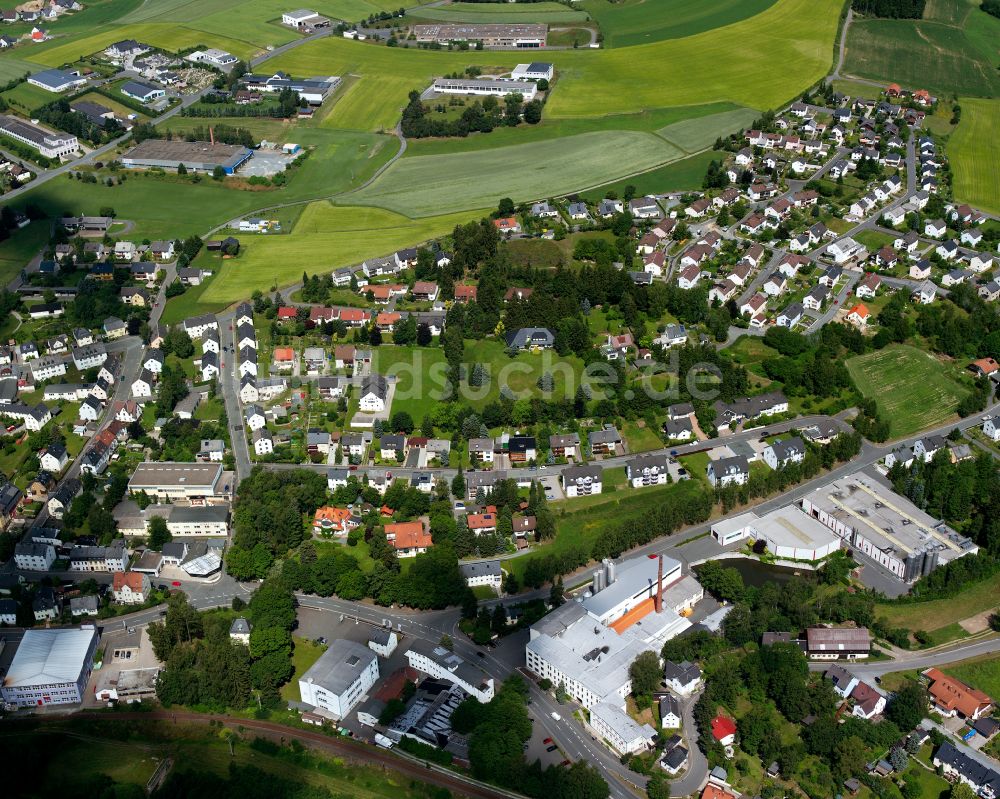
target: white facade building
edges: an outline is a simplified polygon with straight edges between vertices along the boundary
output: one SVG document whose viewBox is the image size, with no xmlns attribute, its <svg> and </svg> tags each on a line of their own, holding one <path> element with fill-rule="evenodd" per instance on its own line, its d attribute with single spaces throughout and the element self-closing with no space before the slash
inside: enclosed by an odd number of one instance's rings
<svg viewBox="0 0 1000 799">
<path fill-rule="evenodd" d="M 357 705 L 379 678 L 378 658 L 374 652 L 357 642 L 341 639 L 331 641 L 330 647 L 299 680 L 300 695 L 303 702 L 325 711 L 339 719 L 344 718 Z"/>
</svg>

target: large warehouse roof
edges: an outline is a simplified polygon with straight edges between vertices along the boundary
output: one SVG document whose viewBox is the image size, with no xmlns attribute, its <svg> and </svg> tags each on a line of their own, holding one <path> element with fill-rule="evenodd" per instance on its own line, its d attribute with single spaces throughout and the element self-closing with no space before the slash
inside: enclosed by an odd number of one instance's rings
<svg viewBox="0 0 1000 799">
<path fill-rule="evenodd" d="M 26 630 L 3 682 L 4 687 L 19 687 L 76 682 L 85 666 L 92 642 L 98 634 L 92 626 L 68 629 Z"/>
</svg>

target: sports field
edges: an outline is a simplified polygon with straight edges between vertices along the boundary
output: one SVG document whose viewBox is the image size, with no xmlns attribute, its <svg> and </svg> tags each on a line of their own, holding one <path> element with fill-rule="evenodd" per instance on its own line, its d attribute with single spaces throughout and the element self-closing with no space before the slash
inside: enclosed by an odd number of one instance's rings
<svg viewBox="0 0 1000 799">
<path fill-rule="evenodd" d="M 589 21 L 590 16 L 587 12 L 570 8 L 565 5 L 553 2 L 519 3 L 467 3 L 458 2 L 440 6 L 413 10 L 412 17 L 421 19 L 445 22 L 494 23 L 549 23 L 555 25 Z"/>
<path fill-rule="evenodd" d="M 927 5 L 923 20 L 855 19 L 848 32 L 844 74 L 878 80 L 893 81 L 910 88 L 926 88 L 932 92 L 995 97 L 1000 90 L 1000 74 L 996 69 L 1000 62 L 1000 20 L 981 11 L 974 0 L 931 0 Z"/>
<path fill-rule="evenodd" d="M 848 359 L 845 364 L 859 391 L 866 397 L 874 398 L 880 413 L 889 421 L 891 436 L 895 438 L 907 436 L 943 423 L 954 417 L 958 402 L 969 392 L 953 378 L 951 370 L 932 355 L 909 345 L 892 345 L 881 350 Z"/>
<path fill-rule="evenodd" d="M 494 207 L 500 197 L 509 197 L 517 201 L 562 194 L 622 177 L 631 172 L 639 172 L 682 157 L 680 150 L 652 134 L 634 131 L 589 133 L 567 138 L 460 154 L 421 156 L 397 161 L 367 188 L 347 196 L 353 201 L 385 207 L 410 216 L 424 216 L 474 207 Z"/>
<path fill-rule="evenodd" d="M 604 35 L 605 47 L 621 47 L 689 36 L 734 23 L 755 15 L 771 6 L 775 0 L 718 0 L 708 4 L 700 0 L 624 0 L 612 3 L 607 0 L 585 0 L 578 5 L 589 12 L 598 23 Z"/>
<path fill-rule="evenodd" d="M 779 0 L 763 12 L 732 25 L 688 37 L 617 49 L 548 51 L 545 59 L 553 61 L 560 79 L 545 110 L 548 117 L 598 117 L 610 114 L 627 114 L 649 109 L 727 101 L 753 108 L 769 108 L 787 101 L 823 76 L 830 66 L 841 4 L 835 0 Z M 452 52 L 376 47 L 332 37 L 304 45 L 274 59 L 270 66 L 296 74 L 329 74 L 392 75 L 409 78 L 411 87 L 426 85 L 434 76 L 462 70 L 469 65 L 513 67 L 525 54 L 501 52 Z M 640 64 L 657 65 L 654 79 L 647 79 L 636 71 Z M 406 102 L 406 91 L 402 91 L 396 101 L 401 108 Z"/>
<path fill-rule="evenodd" d="M 961 121 L 947 144 L 947 152 L 952 165 L 954 199 L 967 202 L 977 207 L 1000 215 L 1000 138 L 997 133 L 1000 128 L 1000 100 L 962 98 L 960 102 L 962 109 Z"/>
<path fill-rule="evenodd" d="M 382 209 L 336 206 L 323 201 L 307 205 L 290 235 L 242 237 L 243 249 L 239 258 L 227 262 L 218 275 L 209 282 L 200 296 L 203 303 L 221 307 L 248 296 L 256 289 L 268 290 L 274 285 L 282 286 L 297 282 L 304 271 L 310 273 L 327 272 L 339 266 L 358 264 L 366 258 L 380 255 L 448 233 L 457 225 L 481 217 L 481 212 L 476 211 L 434 216 L 416 221 Z"/>
</svg>

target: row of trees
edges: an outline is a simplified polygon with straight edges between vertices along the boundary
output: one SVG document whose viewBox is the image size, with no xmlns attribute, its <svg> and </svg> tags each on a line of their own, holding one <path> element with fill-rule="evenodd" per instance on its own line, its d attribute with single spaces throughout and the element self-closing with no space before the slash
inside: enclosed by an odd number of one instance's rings
<svg viewBox="0 0 1000 799">
<path fill-rule="evenodd" d="M 123 134 L 125 130 L 116 119 L 105 119 L 102 126 L 97 124 L 84 114 L 74 111 L 66 99 L 59 99 L 33 110 L 32 116 L 60 130 L 65 131 L 91 143 L 97 145 L 110 141 Z"/>
<path fill-rule="evenodd" d="M 855 12 L 863 15 L 886 18 L 909 19 L 922 19 L 927 0 L 852 0 L 852 7 Z"/>
<path fill-rule="evenodd" d="M 543 103 L 537 99 L 524 103 L 524 97 L 516 92 L 503 98 L 503 106 L 496 97 L 487 97 L 481 102 L 477 101 L 467 105 L 457 118 L 435 118 L 433 110 L 429 110 L 421 100 L 419 92 L 410 91 L 409 101 L 402 114 L 401 131 L 406 138 L 445 137 L 464 137 L 473 132 L 487 133 L 501 126 L 515 127 L 523 120 L 530 124 L 536 124 L 541 120 Z"/>
</svg>

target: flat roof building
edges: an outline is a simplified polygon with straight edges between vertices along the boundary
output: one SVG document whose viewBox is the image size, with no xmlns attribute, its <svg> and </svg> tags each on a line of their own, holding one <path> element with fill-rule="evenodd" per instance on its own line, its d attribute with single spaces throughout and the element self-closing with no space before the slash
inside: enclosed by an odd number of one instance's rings
<svg viewBox="0 0 1000 799">
<path fill-rule="evenodd" d="M 511 74 L 512 78 L 516 80 L 552 80 L 554 73 L 553 64 L 546 62 L 533 62 L 529 64 L 518 64 Z"/>
<path fill-rule="evenodd" d="M 57 69 L 50 69 L 38 72 L 32 75 L 27 79 L 28 83 L 55 93 L 60 93 L 72 88 L 85 85 L 88 80 L 75 72 Z"/>
<path fill-rule="evenodd" d="M 661 568 L 659 560 L 640 557 L 618 564 L 606 560 L 595 574 L 592 588 L 583 599 L 566 603 L 532 626 L 526 650 L 527 667 L 541 677 L 562 685 L 573 698 L 589 709 L 604 702 L 622 710 L 631 688 L 630 666 L 637 656 L 647 650 L 659 651 L 664 643 L 692 626 L 680 613 L 694 606 L 703 596 L 703 590 L 693 577 L 681 574 L 681 563 L 665 557 Z"/>
<path fill-rule="evenodd" d="M 528 24 L 416 24 L 412 29 L 418 43 L 482 42 L 484 47 L 495 48 L 512 48 L 521 49 L 546 47 L 547 24 L 526 23 Z"/>
<path fill-rule="evenodd" d="M 423 639 L 416 639 L 406 655 L 410 667 L 434 678 L 445 680 L 459 687 L 482 703 L 490 702 L 494 695 L 494 680 L 478 668 L 467 662 L 453 652 L 438 644 L 434 644 Z"/>
<path fill-rule="evenodd" d="M 197 141 L 193 142 L 174 140 L 146 139 L 123 155 L 122 164 L 129 168 L 150 168 L 177 169 L 182 163 L 187 170 L 212 174 L 216 167 L 222 167 L 226 174 L 232 174 L 254 154 L 251 150 L 242 146 Z"/>
<path fill-rule="evenodd" d="M 138 465 L 129 482 L 129 492 L 137 492 L 144 491 L 151 496 L 163 499 L 227 499 L 231 496 L 234 479 L 233 475 L 224 471 L 221 463 L 186 463 L 165 461 L 167 462 L 145 462 Z"/>
<path fill-rule="evenodd" d="M 371 649 L 357 642 L 337 638 L 299 680 L 300 695 L 303 702 L 325 711 L 340 719 L 344 718 L 361 700 L 379 677 L 378 657 Z"/>
<path fill-rule="evenodd" d="M 48 158 L 57 158 L 74 154 L 80 147 L 76 136 L 66 133 L 52 131 L 37 124 L 8 115 L 0 115 L 0 132 L 37 150 L 42 155 Z"/>
<path fill-rule="evenodd" d="M 534 99 L 537 92 L 537 85 L 531 81 L 463 78 L 459 79 L 437 78 L 432 85 L 433 92 L 440 94 L 477 95 L 502 97 L 512 94 L 521 94 L 526 102 Z"/>
<path fill-rule="evenodd" d="M 81 702 L 91 670 L 99 638 L 96 629 L 91 626 L 74 628 L 26 630 L 2 683 L 2 694 L 4 701 L 19 707 L 37 707 L 58 704 L 72 704 Z"/>
<path fill-rule="evenodd" d="M 721 545 L 726 546 L 740 540 L 749 539 L 764 541 L 769 552 L 779 558 L 807 561 L 821 560 L 840 549 L 842 539 L 828 527 L 796 506 L 788 506 L 773 511 L 762 516 L 749 512 L 717 522 L 711 526 L 712 535 Z"/>
<path fill-rule="evenodd" d="M 802 499 L 803 510 L 831 529 L 854 550 L 878 564 L 905 583 L 911 583 L 945 563 L 979 551 L 978 546 L 940 520 L 933 518 L 908 500 L 874 478 L 862 472 L 858 472 L 815 489 Z"/>
</svg>

